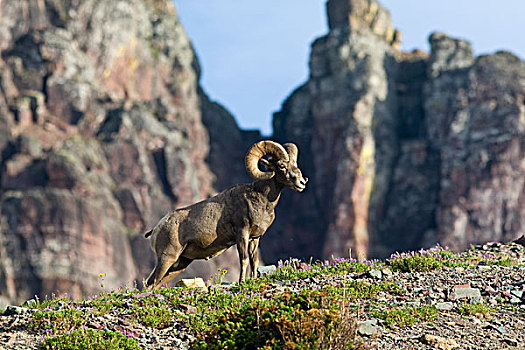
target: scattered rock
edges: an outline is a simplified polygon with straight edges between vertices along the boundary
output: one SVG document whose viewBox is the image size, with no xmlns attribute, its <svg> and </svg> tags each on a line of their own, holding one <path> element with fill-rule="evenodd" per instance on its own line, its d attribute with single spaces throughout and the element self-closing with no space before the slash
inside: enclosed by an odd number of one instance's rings
<svg viewBox="0 0 525 350">
<path fill-rule="evenodd" d="M 516 347 L 518 346 L 518 341 L 515 339 L 508 338 L 504 338 L 503 341 L 507 344 L 511 346 Z"/>
<path fill-rule="evenodd" d="M 86 325 L 89 328 L 97 329 L 101 329 L 102 327 L 101 323 L 91 320 L 93 321 L 88 321 Z"/>
<path fill-rule="evenodd" d="M 435 308 L 438 310 L 445 311 L 452 310 L 454 306 L 452 302 L 440 302 L 435 304 Z"/>
<path fill-rule="evenodd" d="M 428 334 L 424 334 L 420 339 L 422 343 L 433 346 L 436 349 L 447 350 L 451 349 L 455 349 L 459 347 L 459 345 L 455 340 L 434 335 Z"/>
<path fill-rule="evenodd" d="M 132 298 L 137 299 L 147 297 L 153 294 L 150 292 L 142 292 L 144 293 L 140 293 L 132 295 Z"/>
<path fill-rule="evenodd" d="M 259 266 L 257 269 L 258 273 L 261 274 L 266 274 L 270 273 L 275 272 L 277 268 L 276 267 L 275 265 L 268 265 L 266 266 Z"/>
<path fill-rule="evenodd" d="M 505 328 L 506 327 L 500 326 L 496 326 L 498 327 L 492 327 L 500 333 L 502 334 L 506 334 L 507 332 Z"/>
<path fill-rule="evenodd" d="M 481 271 L 475 266 L 466 266 L 460 273 L 455 269 L 442 269 L 426 272 L 396 273 L 395 283 L 406 292 L 400 297 L 382 289 L 372 300 L 356 300 L 348 302 L 348 309 L 357 310 L 357 316 L 364 320 L 356 325 L 357 340 L 374 349 L 460 349 L 479 350 L 518 348 L 525 342 L 525 304 L 510 308 L 509 300 L 521 290 L 522 270 L 518 268 L 493 265 L 486 271 Z M 86 321 L 86 326 L 90 328 L 123 331 L 127 334 L 135 334 L 142 348 L 147 349 L 189 348 L 194 335 L 184 326 L 183 320 L 189 317 L 198 317 L 197 309 L 198 305 L 178 304 L 174 310 L 175 316 L 172 326 L 159 330 L 141 325 L 126 316 L 126 307 L 120 308 L 118 312 L 97 316 L 89 311 L 94 305 L 88 301 L 74 304 L 80 308 L 86 308 L 90 315 Z M 27 313 L 0 317 L 0 343 L 7 349 L 41 349 L 40 334 L 19 332 L 31 321 L 31 314 Z M 438 316 L 433 320 L 400 326 L 396 324 L 386 326 L 386 321 L 377 319 L 369 312 L 385 307 L 389 309 L 417 305 L 434 305 L 438 311 Z M 275 281 L 267 285 L 260 295 L 271 298 L 273 294 L 285 291 L 299 292 L 303 290 L 321 290 L 327 286 L 358 278 L 361 274 L 356 273 L 345 275 L 320 276 L 297 280 Z M 466 300 L 471 301 L 467 297 L 452 301 L 447 299 L 447 295 L 467 288 L 480 290 L 494 308 L 488 317 L 477 315 L 464 316 L 454 307 Z M 161 298 L 162 294 L 138 293 L 129 297 L 126 302 L 132 302 L 134 298 Z M 235 291 L 236 285 L 214 285 L 217 293 L 227 293 L 229 288 Z M 517 245 L 499 245 L 488 249 L 496 248 L 506 252 L 508 247 L 516 248 Z M 519 259 L 525 255 L 525 251 L 520 245 L 519 255 L 513 257 Z M 379 284 L 382 280 L 367 280 L 362 282 L 369 284 Z M 59 303 L 56 308 L 65 307 Z"/>
<path fill-rule="evenodd" d="M 3 314 L 5 316 L 18 315 L 28 313 L 32 311 L 33 310 L 23 307 L 10 305 L 8 306 L 7 306 Z"/>
<path fill-rule="evenodd" d="M 419 300 L 408 300 L 403 303 L 403 304 L 407 306 L 417 306 L 421 305 L 421 301 Z"/>
<path fill-rule="evenodd" d="M 474 288 L 459 286 L 455 286 L 451 291 L 449 294 L 449 300 L 455 301 L 456 300 L 463 299 L 467 299 L 474 302 L 481 302 L 482 299 L 480 291 L 478 288 Z"/>
<path fill-rule="evenodd" d="M 208 290 L 207 286 L 202 278 L 193 278 L 189 279 L 181 279 L 181 280 L 177 282 L 175 286 L 179 287 L 192 288 L 197 288 L 202 290 L 203 291 L 207 292 Z"/>
<path fill-rule="evenodd" d="M 193 314 L 197 313 L 197 308 L 195 306 L 184 304 L 180 304 L 179 306 L 182 310 Z"/>
<path fill-rule="evenodd" d="M 367 276 L 376 279 L 381 279 L 383 276 L 382 272 L 380 270 L 372 269 L 371 270 L 367 272 Z"/>
<path fill-rule="evenodd" d="M 515 297 L 511 297 L 510 302 L 511 304 L 516 305 L 520 304 L 522 301 L 522 300 Z"/>
<path fill-rule="evenodd" d="M 475 316 L 470 316 L 470 321 L 471 319 L 472 324 L 476 326 L 484 324 L 482 322 L 482 321 Z"/>
<path fill-rule="evenodd" d="M 36 299 L 31 299 L 27 300 L 25 303 L 21 304 L 25 307 L 30 308 L 34 308 L 36 307 L 38 303 Z"/>
<path fill-rule="evenodd" d="M 491 268 L 491 266 L 487 265 L 478 265 L 478 267 L 477 267 L 480 272 L 482 272 L 489 271 Z"/>
<path fill-rule="evenodd" d="M 373 336 L 377 334 L 378 333 L 377 320 L 373 319 L 369 320 L 363 321 L 362 322 L 358 322 L 357 332 L 361 335 L 366 336 Z"/>
<path fill-rule="evenodd" d="M 391 278 L 393 276 L 393 272 L 388 268 L 383 268 L 381 271 L 383 275 L 383 277 L 387 278 Z"/>
<path fill-rule="evenodd" d="M 486 287 L 485 285 L 484 291 L 485 293 L 490 294 L 492 295 L 497 293 L 495 289 L 489 285 L 487 285 Z"/>
</svg>

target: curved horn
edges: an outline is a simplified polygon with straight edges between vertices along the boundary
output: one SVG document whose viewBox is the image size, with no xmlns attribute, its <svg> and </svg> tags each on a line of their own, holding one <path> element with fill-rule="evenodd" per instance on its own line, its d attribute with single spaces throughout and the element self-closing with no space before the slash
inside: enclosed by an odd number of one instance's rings
<svg viewBox="0 0 525 350">
<path fill-rule="evenodd" d="M 273 171 L 265 172 L 261 171 L 258 167 L 258 163 L 261 158 L 266 155 L 271 155 L 277 159 L 282 159 L 287 162 L 289 161 L 289 156 L 286 150 L 279 144 L 272 141 L 267 140 L 258 142 L 251 146 L 246 155 L 245 160 L 245 165 L 249 175 L 256 180 L 267 180 L 273 177 L 275 173 Z"/>
<path fill-rule="evenodd" d="M 287 143 L 283 145 L 287 152 L 290 158 L 290 163 L 291 161 L 293 165 L 297 166 L 298 151 L 298 147 L 293 143 Z"/>
</svg>

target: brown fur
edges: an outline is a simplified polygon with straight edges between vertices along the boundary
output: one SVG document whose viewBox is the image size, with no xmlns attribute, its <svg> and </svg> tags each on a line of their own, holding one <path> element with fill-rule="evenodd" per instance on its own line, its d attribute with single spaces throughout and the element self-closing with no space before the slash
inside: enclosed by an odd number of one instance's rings
<svg viewBox="0 0 525 350">
<path fill-rule="evenodd" d="M 152 230 L 145 234 L 151 237 L 150 245 L 157 256 L 157 264 L 145 283 L 148 290 L 152 290 L 167 284 L 183 271 L 195 259 L 209 259 L 220 254 L 232 245 L 237 244 L 241 268 L 239 281 L 245 280 L 249 260 L 252 277 L 256 278 L 258 262 L 258 239 L 264 234 L 275 218 L 274 209 L 278 202 L 282 189 L 288 187 L 300 192 L 304 189 L 308 179 L 303 177 L 297 165 L 296 153 L 292 159 L 285 162 L 279 159 L 260 160 L 264 165 L 276 174 L 268 180 L 261 180 L 248 184 L 241 184 L 231 187 L 215 196 L 182 209 L 178 209 L 162 218 Z"/>
</svg>

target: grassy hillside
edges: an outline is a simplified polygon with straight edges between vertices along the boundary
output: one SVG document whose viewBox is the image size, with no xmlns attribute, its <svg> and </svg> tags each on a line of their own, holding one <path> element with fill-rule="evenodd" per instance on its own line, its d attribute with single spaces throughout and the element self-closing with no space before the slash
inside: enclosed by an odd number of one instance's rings
<svg viewBox="0 0 525 350">
<path fill-rule="evenodd" d="M 495 243 L 474 247 L 468 251 L 458 254 L 439 246 L 426 250 L 393 254 L 389 259 L 359 262 L 353 259 L 338 258 L 315 262 L 304 262 L 294 258 L 280 263 L 275 271 L 241 284 L 221 283 L 227 270 L 218 270 L 208 288 L 165 288 L 148 294 L 132 286 L 104 292 L 84 300 L 70 300 L 67 295 L 38 298 L 26 302 L 22 308 L 9 307 L 0 318 L 0 339 L 7 349 L 47 348 L 52 349 L 148 349 L 167 348 L 214 349 L 340 349 L 377 348 L 392 349 L 517 348 L 525 341 L 525 247 L 515 243 L 504 244 Z M 104 274 L 100 273 L 100 284 L 104 286 Z"/>
</svg>

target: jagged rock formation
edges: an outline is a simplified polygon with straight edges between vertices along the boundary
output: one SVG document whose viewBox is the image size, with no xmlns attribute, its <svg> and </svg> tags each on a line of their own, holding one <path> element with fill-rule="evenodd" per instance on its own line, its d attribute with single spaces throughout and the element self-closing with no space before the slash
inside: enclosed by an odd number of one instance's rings
<svg viewBox="0 0 525 350">
<path fill-rule="evenodd" d="M 100 288 L 99 273 L 105 273 L 105 288 L 112 288 L 147 276 L 153 264 L 149 242 L 141 235 L 172 208 L 183 206 L 204 198 L 240 179 L 244 173 L 242 135 L 229 113 L 210 101 L 198 86 L 199 66 L 190 42 L 177 18 L 174 6 L 170 0 L 122 0 L 110 1 L 90 0 L 0 1 L 0 141 L 1 165 L 0 296 L 3 300 L 22 301 L 38 293 L 67 292 L 75 296 L 93 293 Z M 215 140 L 217 133 L 209 132 L 202 119 L 211 124 L 230 122 L 220 137 L 230 136 L 226 156 L 219 151 L 225 144 Z M 216 264 L 194 264 L 190 275 L 200 274 L 209 277 Z M 229 161 L 237 173 L 229 179 L 223 172 Z M 223 266 L 237 252 L 231 252 L 221 257 Z M 215 177 L 208 165 L 222 166 Z"/>
<path fill-rule="evenodd" d="M 28 0 L 0 2 L 0 303 L 25 300 L 36 294 L 66 291 L 74 296 L 96 292 L 100 287 L 99 273 L 106 273 L 104 286 L 109 289 L 149 274 L 154 258 L 142 233 L 153 226 L 167 211 L 200 200 L 237 182 L 247 181 L 242 157 L 249 144 L 261 138 L 257 132 L 240 131 L 231 115 L 199 89 L 199 64 L 170 0 Z M 382 256 L 394 250 L 416 249 L 439 241 L 458 249 L 485 240 L 510 240 L 525 231 L 525 64 L 507 51 L 475 58 L 468 43 L 436 32 L 430 37 L 431 53 L 398 51 L 401 34 L 392 27 L 389 13 L 375 0 L 328 0 L 327 5 L 329 33 L 312 44 L 309 80 L 290 95 L 274 118 L 275 140 L 298 143 L 300 166 L 311 180 L 305 193 L 285 192 L 277 209 L 277 219 L 261 243 L 262 259 L 270 262 L 291 256 L 318 257 L 357 255 Z M 235 249 L 218 257 L 219 261 L 192 264 L 186 276 L 210 277 L 217 265 L 237 269 Z"/>
<path fill-rule="evenodd" d="M 274 118 L 275 138 L 279 141 L 295 141 L 299 146 L 304 173 L 311 178 L 309 191 L 298 197 L 285 198 L 276 215 L 293 218 L 267 237 L 274 243 L 262 245 L 264 256 L 270 259 L 285 258 L 294 246 L 298 256 L 347 256 L 350 248 L 357 255 L 382 256 L 394 250 L 413 249 L 439 242 L 460 249 L 473 243 L 491 240 L 510 240 L 525 230 L 525 63 L 506 51 L 475 58 L 467 42 L 436 33 L 430 37 L 431 55 L 420 52 L 404 53 L 398 51 L 400 33 L 392 28 L 389 13 L 374 0 L 328 0 L 327 5 L 329 33 L 312 44 L 309 80 L 290 95 Z"/>
<path fill-rule="evenodd" d="M 429 142 L 432 148 L 438 150 L 440 158 L 440 178 L 439 205 L 436 212 L 437 236 L 442 242 L 458 247 L 464 247 L 473 242 L 510 240 L 525 230 L 525 63 L 509 52 L 501 52 L 491 55 L 474 58 L 467 42 L 451 39 L 442 34 L 435 33 L 430 38 L 432 53 L 428 63 L 429 78 L 424 90 L 425 98 L 424 105 Z"/>
</svg>

